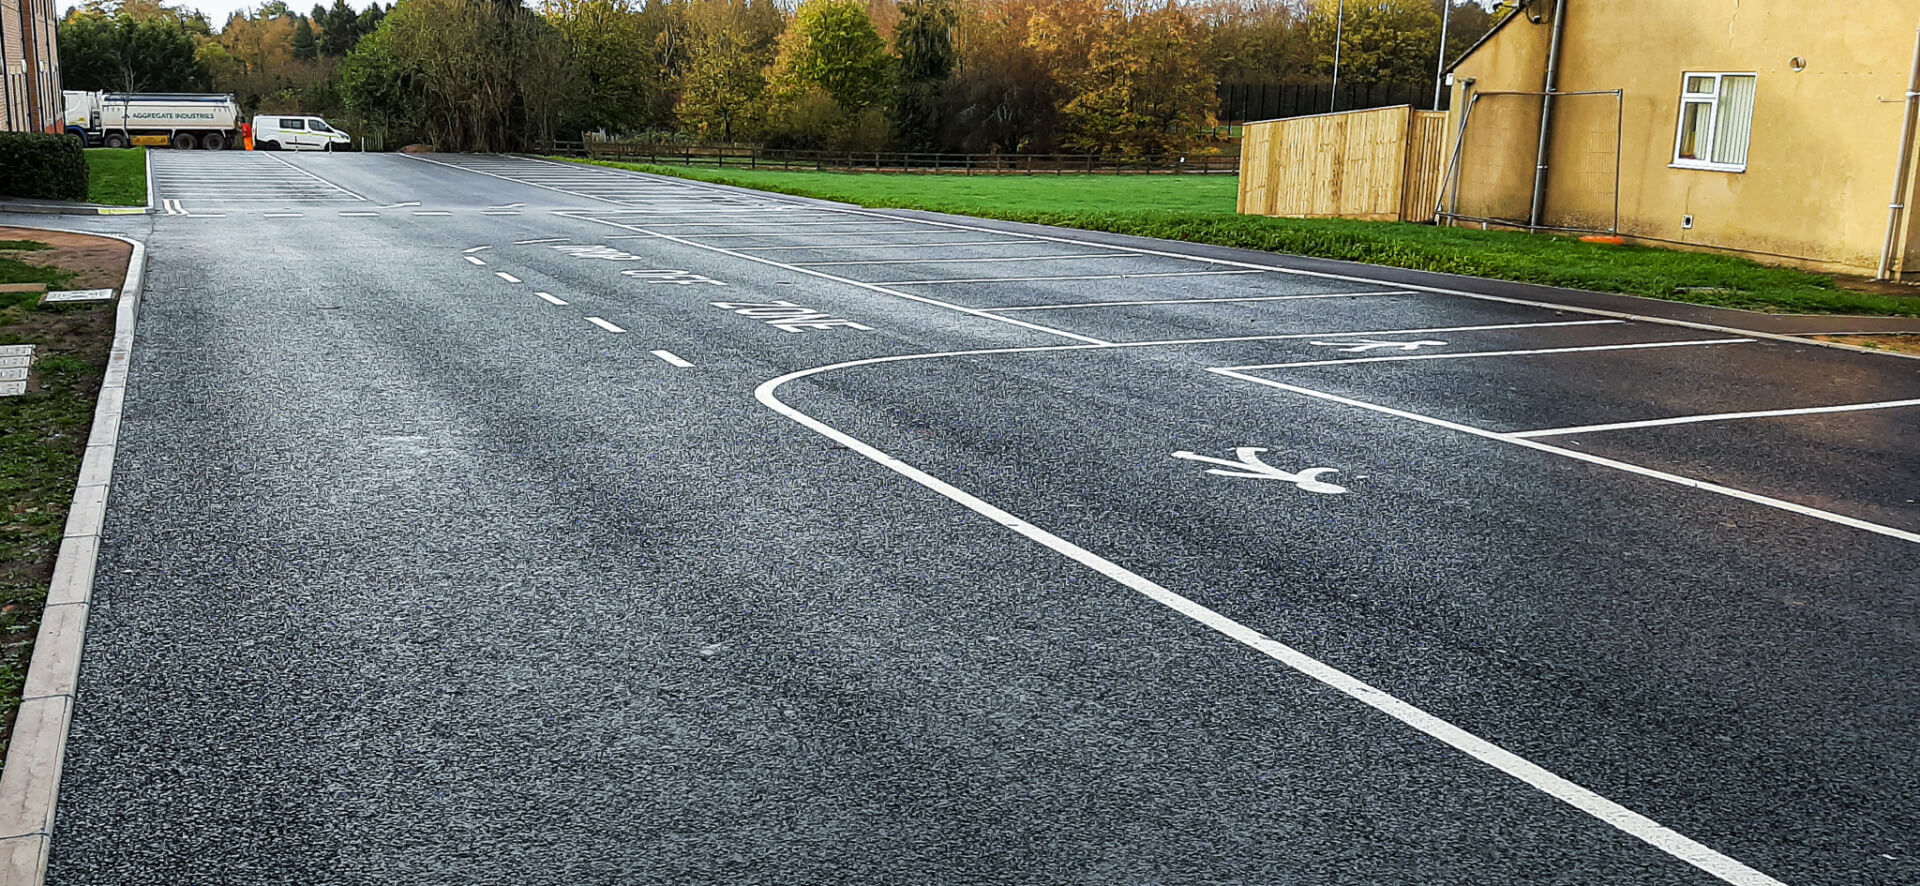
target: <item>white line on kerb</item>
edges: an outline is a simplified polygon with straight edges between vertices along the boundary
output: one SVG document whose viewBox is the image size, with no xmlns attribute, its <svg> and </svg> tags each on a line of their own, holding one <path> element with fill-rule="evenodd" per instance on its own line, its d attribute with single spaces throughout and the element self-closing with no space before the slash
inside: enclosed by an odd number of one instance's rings
<svg viewBox="0 0 1920 886">
<path fill-rule="evenodd" d="M 1508 436 L 1519 438 L 1534 438 L 1696 423 L 1776 417 L 1826 414 L 1920 406 L 1920 399 L 1905 400 L 1820 407 L 1696 415 L 1659 419 L 1514 432 Z"/>
<path fill-rule="evenodd" d="M 584 318 L 589 322 L 609 332 L 616 333 L 625 333 L 624 329 L 602 318 L 593 316 Z"/>
<path fill-rule="evenodd" d="M 876 463 L 1261 654 L 1342 693 L 1631 836 L 1735 886 L 1785 886 L 1778 881 L 1650 819 L 1292 647 L 1274 639 L 956 487 L 784 403 L 777 396 L 778 389 L 789 382 L 830 371 L 889 362 L 985 354 L 1100 348 L 1099 345 L 955 352 L 872 358 L 793 372 L 765 382 L 756 389 L 755 397 L 770 409 Z"/>
<path fill-rule="evenodd" d="M 506 282 L 513 284 L 523 283 L 520 279 L 508 273 L 496 271 L 495 275 Z"/>
<path fill-rule="evenodd" d="M 1920 543 L 1920 533 L 1914 533 L 1783 500 L 1593 455 L 1582 451 L 1567 449 L 1506 433 L 1493 431 L 1243 373 L 1231 368 L 1209 368 L 1209 372 L 1328 401 L 1356 407 L 1562 456 L 1699 490 L 1726 496 L 1909 542 Z"/>
<path fill-rule="evenodd" d="M 463 257 L 466 261 L 477 266 L 486 266 L 488 263 L 476 256 L 468 255 Z"/>
<path fill-rule="evenodd" d="M 691 368 L 693 364 L 666 350 L 654 350 L 649 352 L 654 356 L 671 365 L 681 368 Z"/>
<path fill-rule="evenodd" d="M 567 305 L 567 302 L 545 292 L 534 292 L 536 296 L 554 305 L 563 306 Z"/>
<path fill-rule="evenodd" d="M 1166 299 L 1057 304 L 993 307 L 984 309 L 996 312 L 1137 306 L 1252 302 L 1337 298 L 1348 298 L 1415 294 L 1406 290 L 1393 291 L 1379 291 L 1320 293 L 1270 296 L 1182 299 Z"/>
<path fill-rule="evenodd" d="M 1241 371 L 1367 363 L 1509 356 L 1526 356 L 1584 352 L 1750 343 L 1756 340 L 1748 338 L 1729 338 L 1724 339 L 1676 341 L 1537 349 L 1421 354 L 1307 361 L 1225 367 L 1232 370 Z"/>
</svg>

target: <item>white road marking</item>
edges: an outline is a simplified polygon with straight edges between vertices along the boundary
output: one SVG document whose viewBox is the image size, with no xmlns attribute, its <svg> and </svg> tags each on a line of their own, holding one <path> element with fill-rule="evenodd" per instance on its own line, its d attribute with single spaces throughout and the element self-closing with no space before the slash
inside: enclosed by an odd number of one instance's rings
<svg viewBox="0 0 1920 886">
<path fill-rule="evenodd" d="M 446 217 L 452 215 L 452 212 L 442 211 L 414 211 L 411 215 L 418 216 Z"/>
<path fill-rule="evenodd" d="M 342 217 L 379 217 L 380 213 L 368 211 L 342 211 L 337 214 Z"/>
<path fill-rule="evenodd" d="M 463 254 L 472 254 L 491 249 L 493 247 L 484 245 L 470 248 L 463 250 Z"/>
<path fill-rule="evenodd" d="M 1751 343 L 1756 340 L 1749 338 L 1677 341 L 1538 349 L 1402 355 L 1382 357 L 1366 357 L 1224 367 L 1236 371 L 1244 371 L 1366 363 L 1510 356 L 1521 356 L 1587 352 Z"/>
<path fill-rule="evenodd" d="M 542 239 L 535 239 L 514 241 L 514 245 L 527 245 L 553 243 L 561 243 L 568 242 L 569 238 L 544 238 Z"/>
<path fill-rule="evenodd" d="M 488 207 L 489 209 L 504 210 L 517 209 L 524 206 L 525 202 L 515 202 L 504 204 Z"/>
<path fill-rule="evenodd" d="M 764 246 L 742 246 L 737 248 L 747 251 L 830 250 L 878 249 L 899 249 L 904 248 L 921 249 L 997 245 L 1027 245 L 1028 241 L 1013 239 L 996 240 L 892 244 L 843 244 L 831 246 L 799 245 Z"/>
<path fill-rule="evenodd" d="M 1436 347 L 1445 346 L 1449 342 L 1437 340 L 1388 341 L 1365 339 L 1359 339 L 1352 342 L 1327 342 L 1311 341 L 1309 345 L 1337 347 L 1340 352 L 1349 353 L 1362 353 L 1378 350 L 1386 350 L 1406 352 L 1416 351 L 1423 347 Z"/>
<path fill-rule="evenodd" d="M 518 278 L 505 272 L 496 271 L 494 275 L 507 282 L 513 284 L 518 284 L 524 282 Z"/>
<path fill-rule="evenodd" d="M 654 350 L 649 352 L 654 356 L 678 368 L 691 368 L 693 364 L 666 350 Z"/>
<path fill-rule="evenodd" d="M 364 202 L 370 202 L 363 196 L 309 171 L 291 162 L 272 153 L 263 152 L 259 155 L 283 165 L 328 187 L 350 196 L 354 199 Z"/>
<path fill-rule="evenodd" d="M 589 322 L 609 332 L 616 333 L 623 333 L 626 331 L 618 326 L 599 317 L 591 316 L 584 318 Z"/>
<path fill-rule="evenodd" d="M 462 256 L 468 262 L 477 266 L 486 266 L 487 262 L 473 255 Z"/>
<path fill-rule="evenodd" d="M 1558 800 L 1734 886 L 1785 886 L 1776 880 L 1621 805 L 1352 676 L 1008 512 L 787 405 L 777 397 L 778 388 L 790 382 L 831 371 L 888 362 L 986 354 L 1100 348 L 1095 345 L 986 350 L 869 358 L 789 373 L 759 385 L 755 398 L 777 413 L 962 506 L 1298 672 L 1336 690 Z"/>
<path fill-rule="evenodd" d="M 942 231 L 888 230 L 806 231 L 808 236 L 829 235 L 852 235 L 880 236 L 885 235 L 908 236 L 946 235 L 952 232 Z M 751 232 L 747 233 L 695 233 L 689 235 L 707 239 L 757 237 L 761 238 L 779 236 L 778 232 Z"/>
<path fill-rule="evenodd" d="M 550 303 L 555 305 L 564 306 L 569 303 L 545 292 L 534 292 L 535 295 Z"/>
<path fill-rule="evenodd" d="M 1292 483 L 1301 490 L 1321 494 L 1342 494 L 1348 492 L 1347 488 L 1318 480 L 1319 475 L 1339 472 L 1335 469 L 1320 467 L 1304 469 L 1297 472 L 1287 472 L 1265 463 L 1259 456 L 1268 449 L 1260 447 L 1238 447 L 1233 450 L 1238 460 L 1234 461 L 1199 455 L 1190 451 L 1177 451 L 1170 454 L 1173 458 L 1200 462 L 1221 466 L 1206 470 L 1207 474 L 1240 479 L 1277 480 Z"/>
<path fill-rule="evenodd" d="M 1077 281 L 1208 276 L 1243 275 L 1268 273 L 1260 270 L 1229 270 L 1223 271 L 1160 272 L 1148 273 L 1071 276 L 1053 276 L 943 279 L 889 281 L 874 284 L 885 286 L 965 284 L 1016 282 Z"/>
<path fill-rule="evenodd" d="M 394 209 L 418 206 L 423 205 L 418 201 L 409 201 L 390 204 L 380 207 L 383 209 Z"/>
<path fill-rule="evenodd" d="M 519 211 L 515 210 L 484 210 L 480 213 L 484 216 L 517 216 L 523 214 Z"/>
<path fill-rule="evenodd" d="M 649 229 L 692 227 L 771 227 L 783 228 L 817 226 L 833 226 L 846 224 L 845 220 L 831 220 L 829 221 L 791 221 L 769 222 L 741 222 L 723 221 L 701 222 L 648 223 Z M 694 232 L 695 237 L 700 234 Z"/>
<path fill-rule="evenodd" d="M 586 215 L 573 217 L 604 225 L 642 233 L 655 238 L 746 260 L 848 285 L 977 317 L 1091 344 L 1110 344 L 1103 340 L 1011 318 L 1000 317 L 987 312 L 901 291 L 888 289 L 879 284 L 868 283 L 741 252 L 710 244 L 700 243 L 672 235 L 648 231 L 644 228 L 615 221 Z"/>
<path fill-rule="evenodd" d="M 992 307 L 984 309 L 996 312 L 1162 305 L 1254 302 L 1402 295 L 1415 294 L 1406 290 L 1390 291 L 1342 292 L 1268 296 L 1184 299 L 1164 299 L 1014 306 Z"/>
<path fill-rule="evenodd" d="M 922 258 L 902 260 L 811 261 L 797 263 L 809 266 L 861 265 L 888 265 L 954 263 L 981 263 L 1122 258 L 1140 258 L 1133 253 L 1077 253 L 1030 256 L 992 257 L 971 257 L 946 259 L 932 258 Z"/>
<path fill-rule="evenodd" d="M 1914 533 L 1779 499 L 1597 456 L 1576 450 L 1566 449 L 1510 434 L 1483 429 L 1438 418 L 1302 387 L 1243 373 L 1234 368 L 1209 368 L 1209 372 L 1337 403 L 1352 406 L 1566 457 L 1691 488 L 1726 496 L 1909 542 L 1920 543 L 1920 534 Z"/>
<path fill-rule="evenodd" d="M 1510 436 L 1520 438 L 1535 438 L 1696 423 L 1776 417 L 1826 414 L 1920 406 L 1920 399 L 1903 400 L 1820 407 L 1696 415 L 1669 418 L 1514 432 Z"/>
<path fill-rule="evenodd" d="M 301 218 L 305 216 L 301 213 L 270 213 L 263 213 L 263 218 Z"/>
</svg>

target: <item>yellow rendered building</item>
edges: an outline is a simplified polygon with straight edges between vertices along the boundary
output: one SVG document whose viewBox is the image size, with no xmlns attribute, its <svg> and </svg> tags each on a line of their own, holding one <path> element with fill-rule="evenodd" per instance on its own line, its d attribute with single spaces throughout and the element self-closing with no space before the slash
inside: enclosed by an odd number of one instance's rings
<svg viewBox="0 0 1920 886">
<path fill-rule="evenodd" d="M 1920 279 L 1920 238 L 1909 210 L 1920 174 L 1912 92 L 1920 82 L 1920 1 L 1862 0 L 1839 5 L 1792 0 L 1529 0 L 1453 65 L 1448 178 L 1441 199 L 1442 215 L 1457 224 L 1499 224 L 1618 234 L 1637 241 L 1745 254 L 1756 259 L 1844 273 Z M 1542 165 L 1543 104 L 1548 121 Z"/>
</svg>

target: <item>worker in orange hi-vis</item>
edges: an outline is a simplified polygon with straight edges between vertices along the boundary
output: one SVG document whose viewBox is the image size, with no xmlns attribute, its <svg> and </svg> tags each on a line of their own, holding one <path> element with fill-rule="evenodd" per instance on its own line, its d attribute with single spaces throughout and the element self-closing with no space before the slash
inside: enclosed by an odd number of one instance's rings
<svg viewBox="0 0 1920 886">
<path fill-rule="evenodd" d="M 255 151 L 255 144 L 252 124 L 244 122 L 240 124 L 244 149 L 248 151 Z"/>
</svg>

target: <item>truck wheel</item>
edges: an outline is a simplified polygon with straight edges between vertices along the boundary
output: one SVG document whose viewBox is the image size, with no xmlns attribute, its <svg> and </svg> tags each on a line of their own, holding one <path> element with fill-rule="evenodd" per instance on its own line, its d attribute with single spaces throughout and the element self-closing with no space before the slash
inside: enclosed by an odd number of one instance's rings
<svg viewBox="0 0 1920 886">
<path fill-rule="evenodd" d="M 195 137 L 190 133 L 178 133 L 173 136 L 170 143 L 173 148 L 177 150 L 188 150 L 196 147 L 197 141 Z"/>
<path fill-rule="evenodd" d="M 219 132 L 210 132 L 203 135 L 200 141 L 201 147 L 206 150 L 215 151 L 224 150 L 228 144 L 225 135 Z"/>
<path fill-rule="evenodd" d="M 127 141 L 125 136 L 120 133 L 110 133 L 104 137 L 104 146 L 110 148 L 123 148 L 127 147 Z"/>
</svg>

